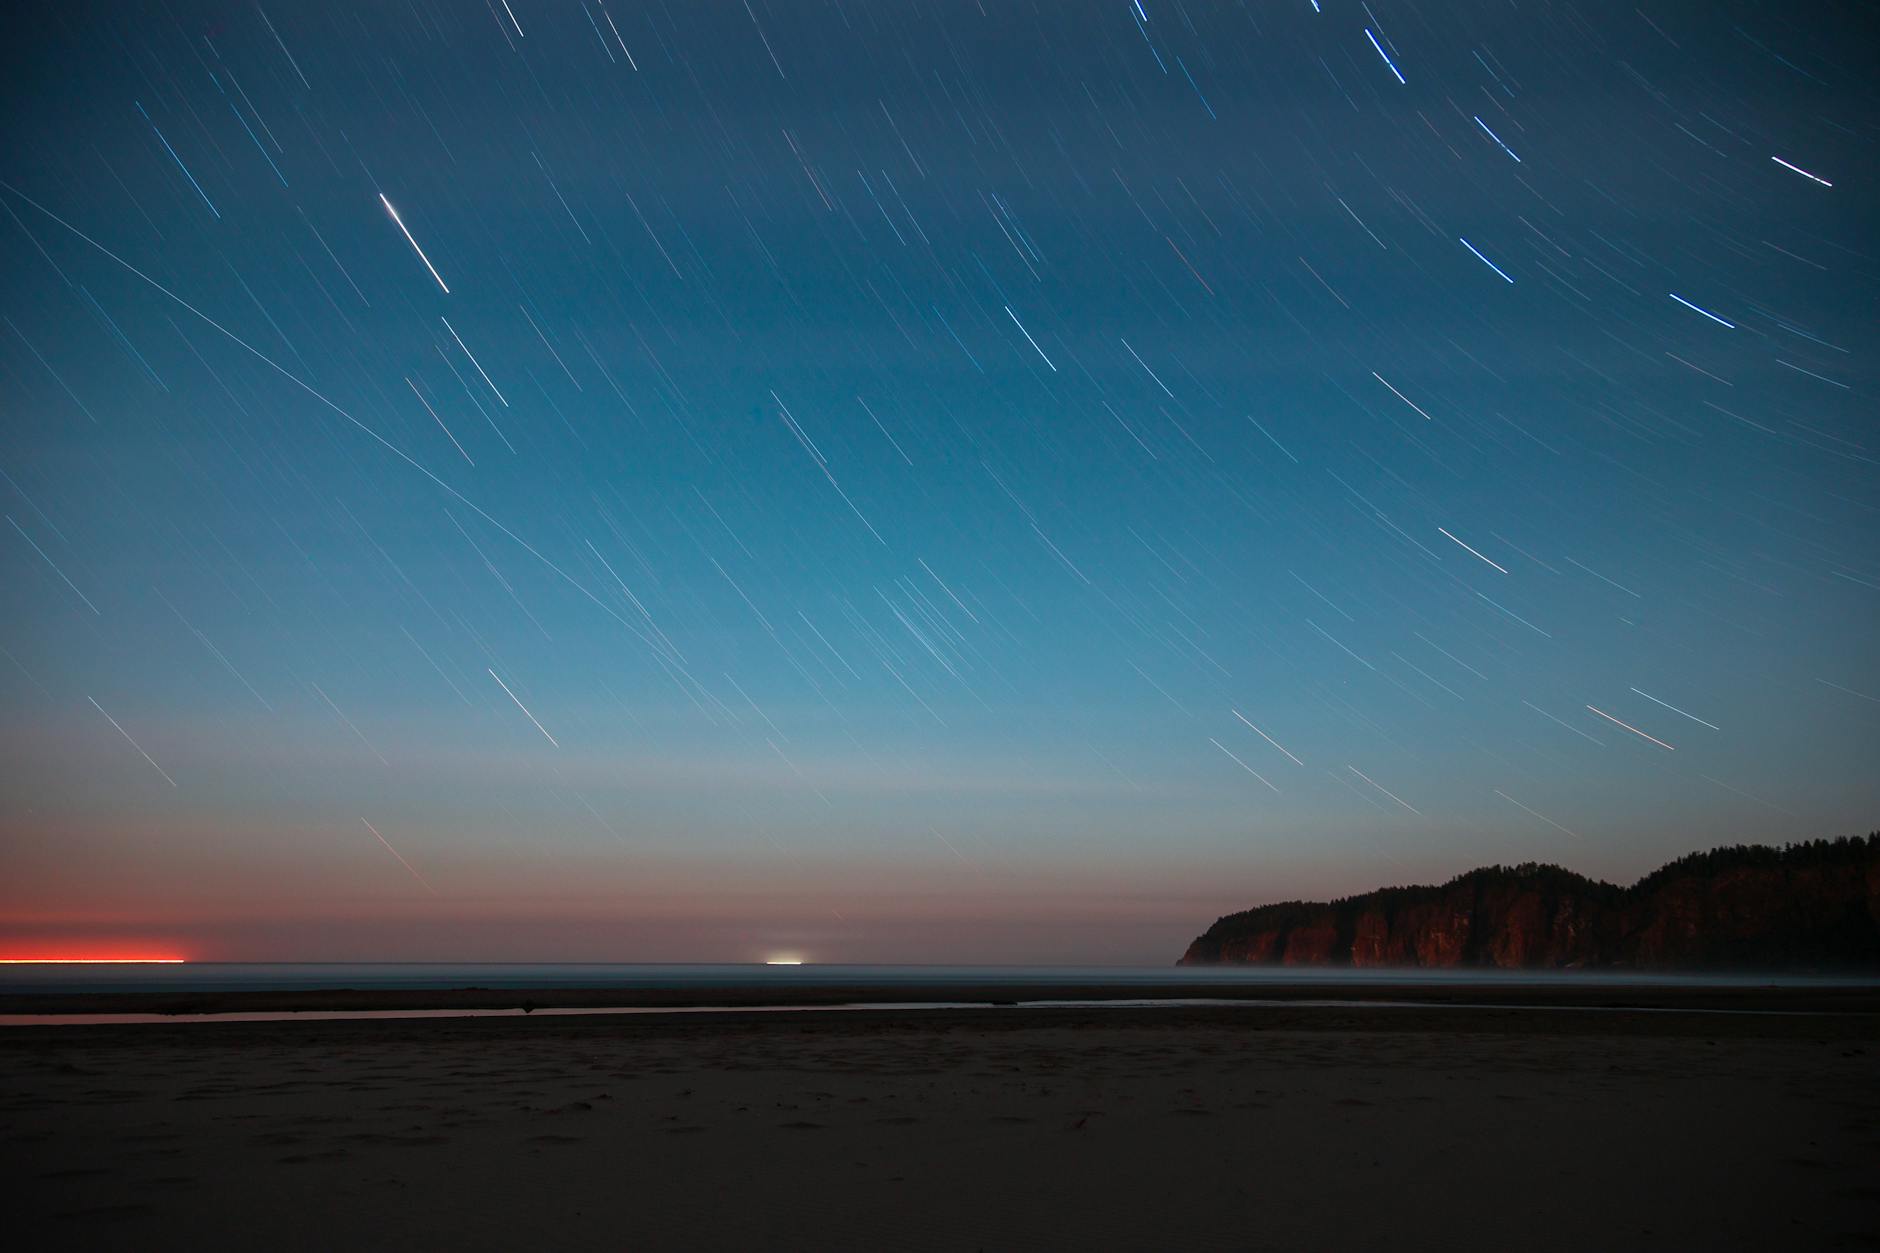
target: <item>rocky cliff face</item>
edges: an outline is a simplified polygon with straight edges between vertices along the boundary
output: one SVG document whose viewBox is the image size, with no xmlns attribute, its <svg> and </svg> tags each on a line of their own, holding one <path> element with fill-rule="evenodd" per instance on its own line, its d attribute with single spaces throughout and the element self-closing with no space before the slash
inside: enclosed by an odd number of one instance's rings
<svg viewBox="0 0 1880 1253">
<path fill-rule="evenodd" d="M 1223 917 L 1190 945 L 1180 963 L 1425 967 L 1705 969 L 1880 969 L 1880 832 L 1863 838 L 1811 842 L 1780 848 L 1741 846 L 1686 856 L 1624 889 L 1553 866 L 1490 867 L 1469 872 L 1441 886 L 1389 888 L 1329 903 L 1286 902 Z"/>
</svg>

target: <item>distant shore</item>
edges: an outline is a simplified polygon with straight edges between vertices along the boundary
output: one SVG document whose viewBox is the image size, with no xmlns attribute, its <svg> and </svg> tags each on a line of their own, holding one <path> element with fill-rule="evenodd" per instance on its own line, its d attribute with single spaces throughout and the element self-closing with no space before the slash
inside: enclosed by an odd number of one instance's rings
<svg viewBox="0 0 1880 1253">
<path fill-rule="evenodd" d="M 1412 1002 L 1420 1005 L 1512 1008 L 1572 1008 L 1880 1014 L 1880 981 L 1731 983 L 1629 982 L 1604 978 L 1583 982 L 1557 976 L 1533 981 L 1418 980 L 1412 971 L 1386 979 L 1123 983 L 1119 984 L 976 982 L 921 984 L 872 982 L 787 984 L 772 980 L 684 987 L 395 988 L 102 992 L 21 992 L 0 994 L 0 1014 L 142 1014 L 187 1015 L 253 1013 L 515 1010 L 757 1008 L 950 1003 L 1002 1006 L 1036 1002 L 1228 1000 L 1254 1002 Z"/>
</svg>

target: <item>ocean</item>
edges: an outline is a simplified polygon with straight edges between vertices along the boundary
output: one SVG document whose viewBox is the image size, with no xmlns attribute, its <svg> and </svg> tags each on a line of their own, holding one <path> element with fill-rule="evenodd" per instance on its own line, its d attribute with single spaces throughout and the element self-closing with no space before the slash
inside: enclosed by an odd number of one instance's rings
<svg viewBox="0 0 1880 1253">
<path fill-rule="evenodd" d="M 1790 974 L 1392 968 L 977 965 L 517 963 L 188 963 L 172 964 L 25 964 L 0 967 L 0 995 L 31 993 L 197 992 L 504 988 L 708 989 L 716 987 L 861 985 L 910 989 L 971 984 L 1023 989 L 1027 986 L 1125 988 L 1133 985 L 1188 988 L 1391 983 L 1467 986 L 1551 985 L 1565 987 L 1809 987 L 1872 986 L 1880 981 L 1870 976 Z"/>
</svg>

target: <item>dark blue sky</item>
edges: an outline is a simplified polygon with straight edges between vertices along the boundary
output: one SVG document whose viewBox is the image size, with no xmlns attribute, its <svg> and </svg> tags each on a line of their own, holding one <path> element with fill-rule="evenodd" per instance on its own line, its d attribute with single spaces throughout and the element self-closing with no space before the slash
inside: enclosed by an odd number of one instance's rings
<svg viewBox="0 0 1880 1253">
<path fill-rule="evenodd" d="M 0 588 L 0 935 L 15 946 L 152 942 L 202 957 L 1169 960 L 1217 914 L 1264 900 L 1447 876 L 1480 862 L 1546 859 L 1622 881 L 1695 846 L 1864 831 L 1877 813 L 1874 64 L 1859 6 L 1394 4 L 553 3 L 45 5 L 21 11 L 6 49 L 0 200 Z"/>
</svg>

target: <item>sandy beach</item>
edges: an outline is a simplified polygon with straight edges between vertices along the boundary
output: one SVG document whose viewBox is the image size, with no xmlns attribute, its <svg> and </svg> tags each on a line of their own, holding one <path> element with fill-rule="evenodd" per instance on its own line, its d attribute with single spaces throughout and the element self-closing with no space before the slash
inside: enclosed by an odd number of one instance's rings
<svg viewBox="0 0 1880 1253">
<path fill-rule="evenodd" d="M 454 1018 L 13 1028 L 0 1033 L 0 1165 L 17 1188 L 12 1221 L 51 1248 L 1106 1249 L 1656 1249 L 1875 1248 L 1880 1234 L 1880 1021 L 1868 1014 L 1606 1010 L 1241 1006 L 1235 1008 L 894 1010 L 812 1014 Z"/>
</svg>

